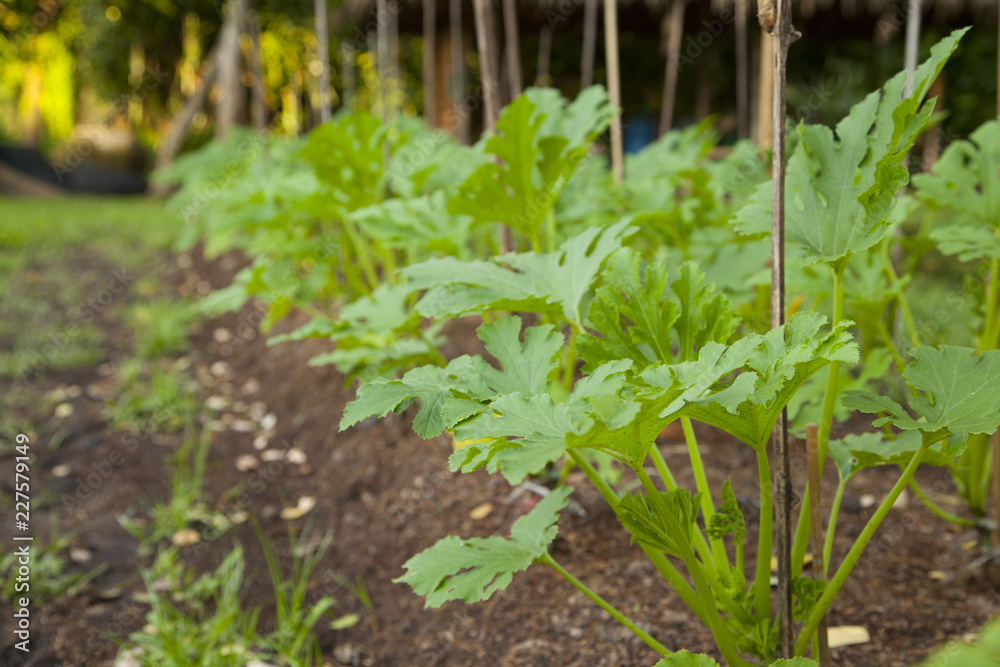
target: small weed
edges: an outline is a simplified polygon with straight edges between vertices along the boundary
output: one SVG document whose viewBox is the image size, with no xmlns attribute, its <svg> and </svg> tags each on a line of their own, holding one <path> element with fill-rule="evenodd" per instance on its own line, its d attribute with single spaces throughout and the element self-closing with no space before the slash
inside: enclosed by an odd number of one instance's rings
<svg viewBox="0 0 1000 667">
<path fill-rule="evenodd" d="M 137 304 L 130 313 L 130 323 L 134 330 L 136 342 L 136 354 L 146 358 L 165 357 L 180 354 L 186 351 L 189 345 L 188 334 L 188 327 L 196 318 L 197 311 L 188 300 L 175 301 L 170 299 L 161 299 L 152 302 Z"/>
<path fill-rule="evenodd" d="M 30 596 L 33 605 L 40 605 L 64 595 L 74 597 L 89 582 L 99 575 L 107 568 L 106 564 L 102 564 L 85 573 L 68 571 L 69 561 L 64 555 L 75 533 L 60 535 L 57 527 L 54 523 L 48 544 L 35 543 L 31 551 L 31 568 L 30 579 L 26 580 L 18 574 L 19 565 L 17 551 L 12 551 L 0 556 L 0 593 L 5 601 L 12 601 L 23 596 Z"/>
<path fill-rule="evenodd" d="M 121 385 L 117 393 L 117 400 L 108 403 L 106 413 L 114 428 L 119 430 L 146 431 L 154 430 L 169 433 L 178 432 L 193 416 L 196 404 L 194 394 L 189 388 L 186 376 L 181 372 L 154 365 L 148 369 L 139 359 L 130 359 L 122 364 L 119 372 Z"/>
</svg>

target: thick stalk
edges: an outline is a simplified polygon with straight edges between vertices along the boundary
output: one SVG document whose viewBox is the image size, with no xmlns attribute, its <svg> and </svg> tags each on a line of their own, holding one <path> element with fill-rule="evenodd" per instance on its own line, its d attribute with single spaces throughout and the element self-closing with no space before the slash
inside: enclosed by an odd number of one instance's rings
<svg viewBox="0 0 1000 667">
<path fill-rule="evenodd" d="M 923 442 L 890 492 L 880 505 L 855 542 L 814 607 L 800 633 L 795 645 L 796 654 L 802 656 L 821 620 L 825 615 L 879 526 L 909 482 L 926 453 L 931 443 L 925 434 Z"/>
<path fill-rule="evenodd" d="M 710 586 L 690 544 L 685 539 L 675 539 L 679 553 L 694 581 L 696 591 L 709 628 L 718 647 L 731 667 L 743 667 L 749 664 L 739 656 L 734 646 L 732 638 L 722 619 Z M 637 465 L 635 470 L 647 492 L 650 501 L 666 523 L 670 533 L 680 538 L 687 534 L 679 524 L 677 519 L 669 509 L 642 465 Z"/>
<path fill-rule="evenodd" d="M 549 554 L 545 554 L 537 561 L 550 566 L 586 596 L 649 646 L 663 656 L 668 656 L 672 652 L 639 627 L 621 612 L 559 565 Z"/>
<path fill-rule="evenodd" d="M 837 487 L 828 518 L 827 527 L 823 548 L 823 574 L 825 578 L 829 576 L 829 566 L 832 553 L 832 549 L 837 521 L 844 494 L 846 487 L 846 481 L 841 480 Z"/>
<path fill-rule="evenodd" d="M 658 447 L 655 445 L 649 449 L 650 456 L 658 473 L 663 481 L 667 491 L 671 491 L 679 487 L 667 465 L 663 456 Z"/>
<path fill-rule="evenodd" d="M 823 540 L 821 508 L 821 479 L 819 473 L 818 450 L 818 429 L 816 424 L 810 422 L 807 426 L 807 454 L 809 474 L 809 493 L 811 504 L 811 548 L 813 555 L 812 569 L 814 578 L 825 579 L 826 564 L 821 555 Z M 813 657 L 817 659 L 821 667 L 830 667 L 830 658 L 826 616 L 820 619 L 812 651 Z"/>
</svg>

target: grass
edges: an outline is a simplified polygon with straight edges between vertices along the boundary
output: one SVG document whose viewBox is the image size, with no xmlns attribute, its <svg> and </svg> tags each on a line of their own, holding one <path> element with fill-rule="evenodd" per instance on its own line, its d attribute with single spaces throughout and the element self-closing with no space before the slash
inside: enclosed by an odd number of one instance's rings
<svg viewBox="0 0 1000 667">
<path fill-rule="evenodd" d="M 197 407 L 195 395 L 189 386 L 190 380 L 185 373 L 158 363 L 147 364 L 136 357 L 123 362 L 118 370 L 119 385 L 112 400 L 108 401 L 105 412 L 113 428 L 137 433 L 144 432 L 177 433 L 194 419 Z"/>
<path fill-rule="evenodd" d="M 136 198 L 73 197 L 61 199 L 4 199 L 0 219 L 0 315 L 0 375 L 28 384 L 36 373 L 91 365 L 102 359 L 101 340 L 96 323 L 119 310 L 136 287 L 155 283 L 158 254 L 171 246 L 182 225 L 159 201 Z M 5 402 L 13 401 L 15 392 Z"/>
</svg>

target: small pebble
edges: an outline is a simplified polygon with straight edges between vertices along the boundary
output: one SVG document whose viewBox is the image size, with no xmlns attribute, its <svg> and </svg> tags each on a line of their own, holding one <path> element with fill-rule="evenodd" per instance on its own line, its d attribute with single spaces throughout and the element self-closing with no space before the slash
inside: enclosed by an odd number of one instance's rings
<svg viewBox="0 0 1000 667">
<path fill-rule="evenodd" d="M 259 451 L 265 449 L 269 441 L 269 434 L 263 434 L 263 433 L 256 436 L 253 441 L 253 448 Z"/>
<path fill-rule="evenodd" d="M 235 419 L 230 425 L 230 430 L 242 433 L 249 433 L 255 431 L 255 426 L 253 422 L 245 419 Z"/>
<path fill-rule="evenodd" d="M 178 531 L 172 536 L 171 541 L 175 546 L 187 546 L 195 544 L 201 541 L 201 536 L 195 529 L 186 528 Z"/>
<path fill-rule="evenodd" d="M 285 457 L 285 452 L 282 450 L 274 449 L 270 449 L 262 452 L 260 456 L 261 460 L 266 461 L 266 462 L 283 460 Z"/>
<path fill-rule="evenodd" d="M 265 431 L 273 430 L 276 425 L 277 420 L 276 415 L 272 412 L 264 415 L 260 420 L 259 424 L 261 429 Z"/>
<path fill-rule="evenodd" d="M 291 464 L 301 465 L 307 462 L 307 458 L 304 452 L 297 448 L 291 448 L 286 452 L 285 457 Z"/>
<path fill-rule="evenodd" d="M 221 377 L 230 375 L 230 367 L 226 362 L 222 361 L 216 361 L 211 365 L 210 370 L 211 374 L 216 377 Z"/>
<path fill-rule="evenodd" d="M 258 468 L 260 464 L 259 460 L 255 456 L 247 454 L 247 455 L 238 456 L 234 464 L 239 471 L 244 472 Z"/>
<path fill-rule="evenodd" d="M 280 515 L 282 519 L 290 520 L 299 518 L 312 510 L 316 504 L 315 498 L 310 496 L 301 496 L 296 506 L 282 509 Z"/>
<path fill-rule="evenodd" d="M 227 401 L 221 396 L 213 395 L 206 398 L 206 406 L 211 409 L 217 411 L 221 410 L 226 407 Z"/>
<path fill-rule="evenodd" d="M 68 465 L 60 464 L 53 467 L 52 472 L 53 476 L 59 478 L 65 478 L 71 474 L 71 469 Z"/>
<path fill-rule="evenodd" d="M 61 419 L 68 417 L 73 414 L 74 410 L 73 405 L 69 403 L 64 402 L 56 406 L 54 413 L 56 418 Z"/>
<path fill-rule="evenodd" d="M 213 331 L 213 339 L 217 342 L 224 343 L 232 339 L 232 335 L 228 329 L 219 327 Z"/>
<path fill-rule="evenodd" d="M 253 377 L 245 382 L 242 388 L 242 392 L 247 395 L 256 393 L 260 388 L 260 382 Z"/>
</svg>

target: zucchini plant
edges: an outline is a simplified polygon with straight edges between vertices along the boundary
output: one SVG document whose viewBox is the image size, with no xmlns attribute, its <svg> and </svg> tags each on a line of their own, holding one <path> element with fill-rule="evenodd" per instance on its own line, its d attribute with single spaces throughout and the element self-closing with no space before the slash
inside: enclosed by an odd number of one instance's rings
<svg viewBox="0 0 1000 667">
<path fill-rule="evenodd" d="M 842 393 L 840 365 L 854 364 L 860 356 L 844 314 L 844 283 L 852 262 L 885 239 L 902 205 L 895 194 L 909 181 L 903 158 L 930 120 L 933 104 L 923 99 L 964 31 L 958 31 L 933 48 L 930 59 L 917 69 L 913 95 L 903 98 L 904 72 L 856 105 L 836 129 L 800 124 L 798 144 L 788 164 L 788 240 L 800 247 L 804 265 L 822 264 L 833 280 L 833 318 L 801 309 L 782 327 L 764 334 L 742 330 L 729 300 L 709 283 L 697 265 L 668 263 L 660 252 L 646 258 L 623 243 L 641 232 L 641 216 L 579 233 L 556 246 L 545 193 L 559 191 L 559 165 L 569 139 L 541 151 L 504 152 L 502 165 L 485 165 L 452 206 L 475 219 L 510 224 L 531 247 L 531 251 L 472 261 L 446 257 L 410 266 L 402 272 L 422 295 L 415 307 L 419 314 L 440 319 L 479 313 L 485 321 L 477 331 L 488 355 L 464 355 L 441 365 L 420 365 L 397 379 L 377 378 L 360 386 L 356 400 L 347 405 L 340 428 L 418 404 L 413 421 L 414 432 L 427 439 L 448 432 L 467 444 L 450 457 L 451 470 L 469 472 L 483 468 L 516 484 L 564 458 L 578 466 L 616 513 L 621 524 L 680 599 L 705 623 L 728 665 L 773 664 L 804 665 L 817 628 L 882 521 L 921 463 L 942 463 L 961 455 L 973 434 L 994 432 L 1000 423 L 1000 351 L 977 352 L 969 348 L 914 348 L 910 364 L 896 351 L 911 398 L 908 411 L 892 398 L 854 388 L 846 393 L 845 407 L 881 415 L 874 424 L 904 435 L 874 435 L 829 442 L 830 428 Z M 772 487 L 767 444 L 777 418 L 812 377 L 825 370 L 827 377 L 822 403 L 821 456 L 830 455 L 842 480 L 827 531 L 823 562 L 828 568 L 839 500 L 849 477 L 873 465 L 900 465 L 900 477 L 828 581 L 801 577 L 809 512 L 800 513 L 794 580 L 797 659 L 776 662 L 777 622 L 771 611 Z M 671 650 L 558 563 L 548 551 L 572 489 L 559 485 L 513 525 L 509 535 L 478 538 L 447 537 L 409 560 L 401 578 L 433 607 L 450 600 L 481 601 L 509 584 L 514 574 L 536 563 L 550 567 L 664 657 L 657 665 L 714 665 L 710 658 Z M 754 563 L 745 562 L 746 520 L 729 484 L 711 490 L 691 421 L 699 421 L 734 436 L 752 449 L 758 465 L 760 513 Z M 695 480 L 695 489 L 682 488 L 655 444 L 658 434 L 680 419 Z M 736 227 L 743 234 L 760 234 L 770 219 L 769 184 L 763 184 L 737 216 Z M 632 471 L 641 490 L 622 495 L 590 464 L 589 452 L 611 457 Z M 522 118 L 530 118 L 525 102 L 514 102 Z M 509 312 L 539 313 L 528 321 Z M 511 140 L 506 133 L 492 145 Z"/>
</svg>

